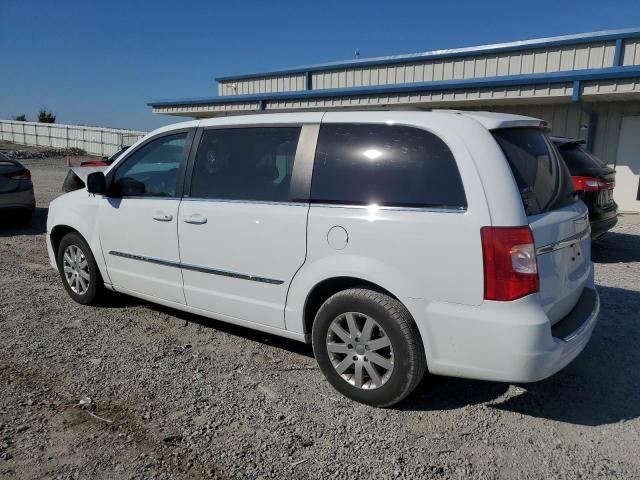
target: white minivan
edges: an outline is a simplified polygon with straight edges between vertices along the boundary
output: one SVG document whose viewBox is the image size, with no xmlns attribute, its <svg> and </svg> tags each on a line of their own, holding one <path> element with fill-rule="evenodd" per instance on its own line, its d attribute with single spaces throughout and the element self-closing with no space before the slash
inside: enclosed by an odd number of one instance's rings
<svg viewBox="0 0 640 480">
<path fill-rule="evenodd" d="M 482 112 L 378 111 L 338 111 L 248 115 L 189 121 L 155 130 L 136 144 L 105 171 L 87 176 L 87 187 L 61 196 L 51 203 L 46 227 L 49 256 L 71 298 L 83 304 L 94 304 L 106 288 L 168 306 L 312 344 L 320 368 L 333 387 L 354 400 L 376 406 L 389 406 L 405 398 L 426 373 L 507 382 L 533 382 L 552 375 L 573 360 L 587 344 L 598 317 L 599 304 L 590 257 L 590 229 L 586 206 L 576 198 L 570 175 L 546 133 L 548 125 L 534 118 Z"/>
</svg>

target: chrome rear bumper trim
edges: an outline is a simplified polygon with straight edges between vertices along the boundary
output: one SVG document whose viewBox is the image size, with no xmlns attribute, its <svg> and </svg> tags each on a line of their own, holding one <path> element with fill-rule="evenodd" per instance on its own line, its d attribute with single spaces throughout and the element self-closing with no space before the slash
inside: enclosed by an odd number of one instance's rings
<svg viewBox="0 0 640 480">
<path fill-rule="evenodd" d="M 536 254 L 541 255 L 562 249 L 568 247 L 589 237 L 591 233 L 590 225 L 581 232 L 577 234 L 571 236 L 563 240 L 550 244 L 536 248 Z"/>
</svg>

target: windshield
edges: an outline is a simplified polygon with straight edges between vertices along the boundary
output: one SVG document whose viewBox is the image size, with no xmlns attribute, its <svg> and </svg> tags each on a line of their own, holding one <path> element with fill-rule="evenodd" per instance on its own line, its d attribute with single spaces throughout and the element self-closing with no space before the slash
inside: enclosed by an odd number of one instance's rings
<svg viewBox="0 0 640 480">
<path fill-rule="evenodd" d="M 111 156 L 107 161 L 108 164 L 110 164 L 117 160 L 120 157 L 129 149 L 129 147 L 125 147 L 123 148 Z"/>
<path fill-rule="evenodd" d="M 506 128 L 492 131 L 494 136 L 505 154 L 519 189 L 523 204 L 527 215 L 535 215 L 568 206 L 575 201 L 575 194 L 570 174 L 556 149 L 542 130 L 535 128 Z"/>
</svg>

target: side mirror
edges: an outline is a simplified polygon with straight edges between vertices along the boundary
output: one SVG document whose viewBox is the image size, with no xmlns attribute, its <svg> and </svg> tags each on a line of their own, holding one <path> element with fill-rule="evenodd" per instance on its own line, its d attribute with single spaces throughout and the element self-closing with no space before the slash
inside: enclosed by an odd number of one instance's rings
<svg viewBox="0 0 640 480">
<path fill-rule="evenodd" d="M 107 193 L 106 180 L 103 172 L 93 172 L 87 176 L 86 183 L 88 192 L 93 194 L 104 195 Z"/>
</svg>

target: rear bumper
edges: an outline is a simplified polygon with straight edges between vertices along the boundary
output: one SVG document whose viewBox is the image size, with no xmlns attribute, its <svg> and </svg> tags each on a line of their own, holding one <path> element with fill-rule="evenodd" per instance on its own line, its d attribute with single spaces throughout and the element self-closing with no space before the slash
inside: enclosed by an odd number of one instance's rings
<svg viewBox="0 0 640 480">
<path fill-rule="evenodd" d="M 33 189 L 27 189 L 25 190 L 21 190 L 5 193 L 0 193 L 0 210 L 33 210 L 35 207 L 35 199 Z"/>
<path fill-rule="evenodd" d="M 604 218 L 595 218 L 591 220 L 591 235 L 594 240 L 602 236 L 616 225 L 618 221 L 617 212 L 615 212 L 614 215 Z"/>
<path fill-rule="evenodd" d="M 449 304 L 433 304 L 425 308 L 419 326 L 427 352 L 429 371 L 435 374 L 485 380 L 520 383 L 539 381 L 552 375 L 568 365 L 586 346 L 596 325 L 600 310 L 599 298 L 595 288 L 586 287 L 576 306 L 566 317 L 552 327 L 534 295 L 512 302 L 484 302 L 481 306 L 471 307 Z"/>
</svg>

